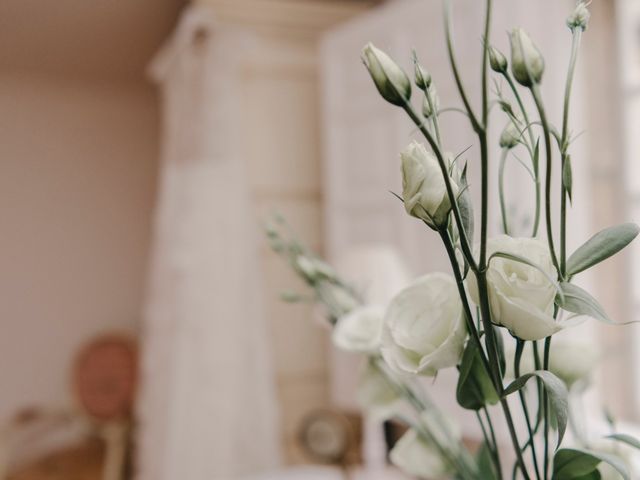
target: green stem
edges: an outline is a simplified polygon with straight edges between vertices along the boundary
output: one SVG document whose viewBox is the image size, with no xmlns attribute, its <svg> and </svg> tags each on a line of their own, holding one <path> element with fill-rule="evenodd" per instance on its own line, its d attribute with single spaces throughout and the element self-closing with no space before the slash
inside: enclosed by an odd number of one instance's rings
<svg viewBox="0 0 640 480">
<path fill-rule="evenodd" d="M 530 418 L 525 394 L 522 388 L 518 392 L 525 419 L 530 441 L 530 447 L 536 476 L 537 480 L 541 480 L 534 438 L 534 434 Z M 514 364 L 514 371 L 516 378 L 520 378 L 520 369 L 521 359 L 525 344 L 525 342 L 517 338 L 517 343 Z"/>
<path fill-rule="evenodd" d="M 499 198 L 503 232 L 507 235 L 509 235 L 509 231 L 505 197 L 504 186 L 504 173 L 506 161 L 509 152 L 509 148 L 504 148 L 501 155 L 499 169 L 499 175 L 498 179 L 499 183 Z"/>
<path fill-rule="evenodd" d="M 545 215 L 547 234 L 547 239 L 552 261 L 559 275 L 562 273 L 559 265 L 554 243 L 551 208 L 551 190 L 552 168 L 551 134 L 544 106 L 542 100 L 538 84 L 534 84 L 531 88 L 532 95 L 539 113 L 544 133 L 545 142 L 546 158 L 545 187 Z"/>
<path fill-rule="evenodd" d="M 582 28 L 575 28 L 573 31 L 571 55 L 567 77 L 565 91 L 563 115 L 561 164 L 562 179 L 564 179 L 564 172 L 565 164 L 568 160 L 569 134 L 568 128 L 570 108 L 570 102 L 573 82 L 582 32 Z M 560 271 L 563 279 L 566 275 L 566 231 L 567 199 L 568 195 L 564 181 L 561 181 L 561 220 L 560 243 Z"/>
<path fill-rule="evenodd" d="M 479 333 L 474 323 L 469 301 L 464 286 L 464 280 L 460 272 L 460 267 L 455 253 L 455 249 L 449 233 L 447 229 L 440 229 L 439 232 L 446 249 L 452 268 L 461 300 L 467 328 L 472 339 L 478 348 L 482 363 L 486 371 L 490 378 L 492 377 L 492 370 L 483 348 Z"/>
<path fill-rule="evenodd" d="M 483 409 L 489 429 L 491 440 L 494 446 L 495 453 L 495 457 L 494 462 L 496 466 L 496 470 L 499 478 L 499 480 L 503 480 L 503 476 L 499 452 L 499 445 L 498 445 L 492 420 L 488 410 L 485 406 Z"/>
<path fill-rule="evenodd" d="M 463 253 L 470 267 L 473 271 L 477 271 L 477 266 L 473 257 L 466 231 L 462 219 L 456 196 L 453 189 L 448 167 L 441 149 L 430 132 L 426 128 L 418 115 L 409 103 L 405 101 L 404 109 L 408 115 L 418 128 L 426 139 L 434 152 L 442 173 L 447 192 L 458 229 L 460 245 Z"/>
<path fill-rule="evenodd" d="M 508 72 L 504 72 L 503 75 L 507 81 L 518 104 L 520 110 L 523 116 L 523 120 L 528 132 L 530 144 L 529 147 L 530 154 L 532 155 L 532 163 L 535 181 L 535 208 L 533 229 L 532 233 L 532 237 L 536 237 L 539 229 L 540 219 L 540 207 L 541 193 L 539 175 L 539 162 L 534 156 L 536 142 L 533 131 L 533 125 L 530 123 L 527 111 L 511 76 Z"/>
<path fill-rule="evenodd" d="M 549 430 L 550 422 L 549 415 L 548 394 L 545 388 L 543 394 L 544 422 L 544 479 L 548 480 L 549 464 Z M 551 342 L 552 337 L 550 336 L 545 339 L 543 365 L 543 370 L 549 370 L 549 365 Z"/>
<path fill-rule="evenodd" d="M 500 402 L 503 410 L 518 463 L 525 479 L 530 480 L 522 454 L 519 442 L 508 403 L 505 397 L 503 396 L 504 390 L 499 372 L 499 363 L 495 335 L 491 322 L 490 309 L 488 298 L 488 287 L 486 277 L 486 271 L 482 271 L 477 274 L 477 279 L 480 302 L 480 306 L 481 314 L 489 356 L 489 362 L 492 367 L 492 380 L 500 398 Z"/>
<path fill-rule="evenodd" d="M 431 95 L 428 90 L 425 93 L 426 98 L 432 113 L 431 118 L 432 123 L 435 135 L 438 145 L 442 148 L 443 145 L 442 140 L 438 116 L 439 112 L 436 111 L 434 103 Z"/>
<path fill-rule="evenodd" d="M 453 46 L 452 31 L 451 6 L 451 0 L 445 0 L 444 6 L 445 14 L 445 28 L 446 44 L 449 58 L 456 85 L 474 130 L 477 132 L 483 128 L 478 121 L 469 101 L 458 69 Z"/>
</svg>

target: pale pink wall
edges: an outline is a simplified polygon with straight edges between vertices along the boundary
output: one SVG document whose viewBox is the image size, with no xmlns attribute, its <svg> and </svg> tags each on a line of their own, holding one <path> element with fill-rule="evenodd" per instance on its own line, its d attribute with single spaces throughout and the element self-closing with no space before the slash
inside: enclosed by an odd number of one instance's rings
<svg viewBox="0 0 640 480">
<path fill-rule="evenodd" d="M 158 112 L 153 90 L 143 84 L 105 84 L 30 74 L 0 74 L 0 392 L 0 420 L 23 404 L 65 405 L 71 401 L 68 386 L 68 368 L 78 347 L 94 334 L 111 329 L 136 330 L 139 322 L 144 285 L 156 175 Z"/>
</svg>

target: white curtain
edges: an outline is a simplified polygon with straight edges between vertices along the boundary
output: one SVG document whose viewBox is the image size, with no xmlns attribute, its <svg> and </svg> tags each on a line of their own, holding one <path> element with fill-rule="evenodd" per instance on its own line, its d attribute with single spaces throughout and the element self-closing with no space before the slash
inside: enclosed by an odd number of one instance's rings
<svg viewBox="0 0 640 480">
<path fill-rule="evenodd" d="M 149 290 L 143 335 L 142 389 L 138 410 L 139 427 L 138 480 L 204 480 L 227 479 L 277 466 L 279 454 L 274 376 L 268 350 L 268 335 L 262 305 L 256 227 L 243 160 L 236 154 L 241 128 L 238 61 L 250 37 L 218 23 L 207 6 L 189 7 L 172 38 L 151 65 L 151 75 L 161 89 L 163 124 L 162 157 Z"/>
</svg>

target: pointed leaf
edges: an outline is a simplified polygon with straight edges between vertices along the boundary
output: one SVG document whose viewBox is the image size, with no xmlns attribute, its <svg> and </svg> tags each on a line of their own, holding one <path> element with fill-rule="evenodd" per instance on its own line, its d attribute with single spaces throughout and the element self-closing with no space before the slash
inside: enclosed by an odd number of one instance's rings
<svg viewBox="0 0 640 480">
<path fill-rule="evenodd" d="M 473 244 L 474 228 L 474 215 L 472 202 L 467 179 L 467 164 L 464 165 L 461 177 L 461 187 L 462 193 L 459 197 L 458 204 L 463 225 L 468 240 L 471 245 Z"/>
<path fill-rule="evenodd" d="M 640 450 L 640 440 L 639 440 L 632 436 L 627 434 L 614 434 L 606 437 L 626 444 L 636 449 Z"/>
<path fill-rule="evenodd" d="M 560 445 L 564 436 L 566 430 L 568 418 L 568 391 L 563 381 L 552 373 L 546 370 L 539 370 L 521 376 L 509 385 L 504 392 L 504 396 L 514 393 L 523 388 L 528 381 L 533 377 L 537 377 L 541 379 L 548 394 L 550 403 L 557 420 L 558 428 L 558 446 Z"/>
<path fill-rule="evenodd" d="M 499 402 L 499 397 L 494 388 L 491 379 L 485 369 L 480 357 L 477 344 L 473 340 L 469 340 L 465 348 L 460 366 L 459 376 L 456 393 L 456 398 L 460 406 L 469 410 L 478 410 L 489 404 L 493 405 Z"/>
<path fill-rule="evenodd" d="M 564 163 L 563 168 L 562 177 L 563 185 L 567 192 L 568 196 L 570 202 L 572 202 L 572 187 L 573 183 L 572 178 L 572 172 L 571 157 L 567 156 Z"/>
<path fill-rule="evenodd" d="M 610 324 L 614 323 L 608 316 L 601 305 L 588 292 L 573 284 L 564 282 L 559 285 L 563 293 L 563 299 L 559 294 L 556 298 L 556 304 L 564 310 L 581 315 L 586 315 L 606 323 Z"/>
<path fill-rule="evenodd" d="M 554 458 L 553 473 L 552 480 L 574 480 L 582 478 L 599 478 L 592 473 L 596 471 L 598 466 L 603 461 L 609 464 L 620 473 L 624 480 L 630 480 L 628 470 L 624 463 L 621 459 L 614 455 L 597 452 L 578 449 L 561 449 L 556 452 Z"/>
<path fill-rule="evenodd" d="M 486 480 L 495 480 L 498 478 L 496 474 L 491 452 L 486 442 L 483 442 L 481 446 L 476 455 L 476 461 L 478 468 L 479 478 Z"/>
<path fill-rule="evenodd" d="M 575 275 L 608 258 L 617 253 L 633 241 L 640 231 L 640 228 L 635 223 L 628 223 L 608 228 L 596 234 L 573 253 L 567 261 L 567 271 L 569 275 Z"/>
</svg>

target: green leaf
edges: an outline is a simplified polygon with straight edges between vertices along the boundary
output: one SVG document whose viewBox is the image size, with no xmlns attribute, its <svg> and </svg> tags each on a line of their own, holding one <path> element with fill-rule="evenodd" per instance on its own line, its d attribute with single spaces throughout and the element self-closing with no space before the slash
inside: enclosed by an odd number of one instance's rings
<svg viewBox="0 0 640 480">
<path fill-rule="evenodd" d="M 495 469 L 492 457 L 491 451 L 486 442 L 483 442 L 476 455 L 476 463 L 478 467 L 479 478 L 486 480 L 495 480 L 498 478 Z"/>
<path fill-rule="evenodd" d="M 633 241 L 640 231 L 640 228 L 635 223 L 628 223 L 608 228 L 596 234 L 573 253 L 567 261 L 567 274 L 574 275 L 583 271 L 597 264 L 617 253 Z"/>
<path fill-rule="evenodd" d="M 601 305 L 587 292 L 581 288 L 571 283 L 563 282 L 560 285 L 563 295 L 556 296 L 556 304 L 564 310 L 581 315 L 586 315 L 609 324 L 614 324 L 608 316 Z"/>
<path fill-rule="evenodd" d="M 461 176 L 461 185 L 460 185 L 462 192 L 458 200 L 458 204 L 463 225 L 469 243 L 473 246 L 474 226 L 474 215 L 472 202 L 467 179 L 467 170 L 468 164 L 465 164 Z"/>
<path fill-rule="evenodd" d="M 501 371 L 501 378 L 505 379 L 504 378 L 506 371 L 506 356 L 504 346 L 504 340 L 500 330 L 498 327 L 492 327 L 494 331 L 494 337 L 496 340 L 496 346 L 498 355 L 498 359 Z"/>
<path fill-rule="evenodd" d="M 489 404 L 493 405 L 499 402 L 499 397 L 488 374 L 485 369 L 478 350 L 478 346 L 474 340 L 469 340 L 465 348 L 460 366 L 459 376 L 456 393 L 456 398 L 459 405 L 468 410 L 478 410 Z"/>
<path fill-rule="evenodd" d="M 509 385 L 504 392 L 504 396 L 514 393 L 523 388 L 529 379 L 536 377 L 541 379 L 548 394 L 550 404 L 557 418 L 558 430 L 558 446 L 560 445 L 564 436 L 566 430 L 568 418 L 568 391 L 563 381 L 547 370 L 539 370 L 521 376 Z"/>
<path fill-rule="evenodd" d="M 594 471 L 586 475 L 581 476 L 577 477 L 573 477 L 573 480 L 602 480 L 602 476 L 599 470 L 594 470 Z"/>
<path fill-rule="evenodd" d="M 617 457 L 613 455 L 597 452 L 578 449 L 561 449 L 556 452 L 554 458 L 553 473 L 552 480 L 569 480 L 599 478 L 592 473 L 596 471 L 599 464 L 604 461 L 610 465 L 620 473 L 624 480 L 630 480 L 628 469 L 622 461 Z"/>
<path fill-rule="evenodd" d="M 614 434 L 606 437 L 626 444 L 636 449 L 640 450 L 640 441 L 634 437 L 627 434 Z"/>
<path fill-rule="evenodd" d="M 563 185 L 567 192 L 568 196 L 570 202 L 572 202 L 572 174 L 571 157 L 567 156 L 564 163 L 563 168 L 562 177 Z"/>
</svg>

